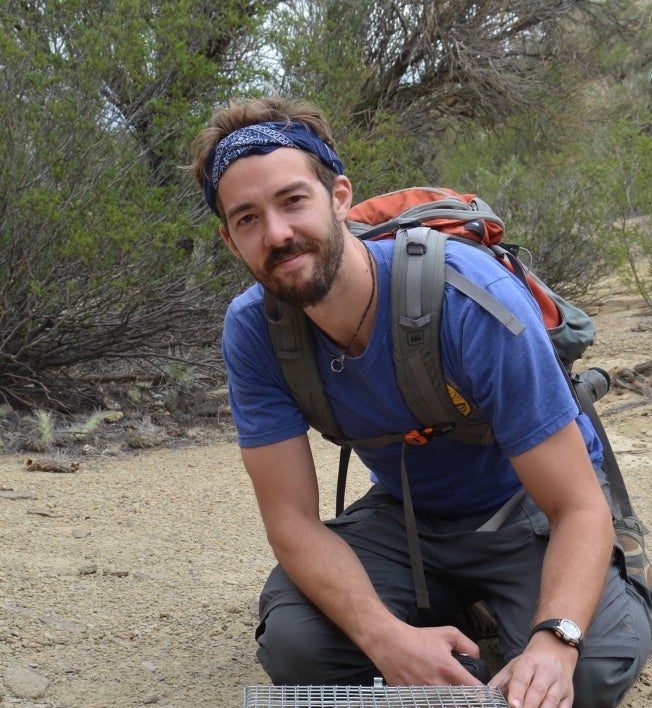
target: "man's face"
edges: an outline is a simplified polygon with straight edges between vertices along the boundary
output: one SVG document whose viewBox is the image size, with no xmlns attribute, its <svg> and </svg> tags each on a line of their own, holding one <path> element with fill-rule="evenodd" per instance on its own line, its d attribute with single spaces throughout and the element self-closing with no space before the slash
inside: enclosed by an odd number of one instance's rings
<svg viewBox="0 0 652 708">
<path fill-rule="evenodd" d="M 222 176 L 218 188 L 218 194 L 226 219 L 226 228 L 222 226 L 222 235 L 233 252 L 241 257 L 254 278 L 279 299 L 303 308 L 318 304 L 328 293 L 340 267 L 344 243 L 342 226 L 347 210 L 340 207 L 318 179 L 305 153 L 293 148 L 280 148 L 268 154 L 248 156 L 235 161 Z"/>
</svg>

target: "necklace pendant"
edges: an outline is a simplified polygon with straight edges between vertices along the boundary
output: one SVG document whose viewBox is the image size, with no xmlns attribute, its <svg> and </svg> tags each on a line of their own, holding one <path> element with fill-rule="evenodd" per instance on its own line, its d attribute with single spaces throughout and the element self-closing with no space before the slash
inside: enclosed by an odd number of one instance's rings
<svg viewBox="0 0 652 708">
<path fill-rule="evenodd" d="M 343 371 L 344 365 L 345 354 L 343 354 L 339 357 L 331 359 L 330 365 L 331 371 L 335 373 L 339 373 Z"/>
<path fill-rule="evenodd" d="M 351 350 L 358 334 L 359 333 L 373 302 L 376 289 L 376 278 L 373 260 L 371 253 L 368 247 L 363 243 L 364 249 L 367 255 L 371 277 L 371 292 L 369 300 L 365 308 L 361 318 L 351 338 L 341 355 L 337 357 L 331 353 L 331 357 L 330 368 L 333 373 L 339 373 L 343 372 L 345 359 Z"/>
</svg>

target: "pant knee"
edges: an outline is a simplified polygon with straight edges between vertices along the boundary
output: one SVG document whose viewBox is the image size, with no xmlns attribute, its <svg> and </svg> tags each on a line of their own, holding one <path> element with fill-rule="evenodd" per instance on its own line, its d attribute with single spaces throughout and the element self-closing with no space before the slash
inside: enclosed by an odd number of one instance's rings
<svg viewBox="0 0 652 708">
<path fill-rule="evenodd" d="M 292 685 L 313 683 L 313 678 L 318 673 L 319 659 L 315 654 L 318 650 L 319 644 L 311 639 L 298 623 L 291 623 L 284 618 L 282 608 L 277 608 L 271 612 L 262 624 L 259 630 L 257 655 L 261 665 L 275 685 Z"/>
<path fill-rule="evenodd" d="M 574 677 L 574 690 L 575 696 L 573 708 L 613 708 L 620 705 L 625 694 L 635 681 L 639 672 L 637 659 L 631 658 L 600 657 L 583 659 L 578 662 Z"/>
<path fill-rule="evenodd" d="M 650 608 L 647 598 L 641 595 L 633 585 L 625 584 L 622 596 L 613 591 L 609 599 L 616 610 L 599 615 L 594 620 L 597 631 L 592 633 L 593 625 L 589 630 L 585 645 L 585 652 L 577 665 L 574 677 L 575 700 L 572 708 L 610 708 L 620 705 L 626 693 L 634 684 L 649 658 L 652 647 L 652 635 L 650 623 Z"/>
<path fill-rule="evenodd" d="M 292 685 L 371 684 L 377 672 L 366 656 L 344 635 L 316 609 L 293 606 L 279 606 L 270 611 L 259 628 L 257 639 L 259 646 L 257 655 L 262 667 L 275 685 Z"/>
</svg>

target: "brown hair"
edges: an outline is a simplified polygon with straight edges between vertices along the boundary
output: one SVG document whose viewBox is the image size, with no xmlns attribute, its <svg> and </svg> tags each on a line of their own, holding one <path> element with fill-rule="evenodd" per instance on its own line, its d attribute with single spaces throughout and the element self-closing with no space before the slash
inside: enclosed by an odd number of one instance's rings
<svg viewBox="0 0 652 708">
<path fill-rule="evenodd" d="M 206 172 L 207 159 L 218 143 L 228 135 L 239 128 L 258 123 L 275 121 L 300 122 L 313 129 L 328 146 L 335 150 L 331 128 L 322 111 L 308 102 L 299 100 L 293 101 L 280 97 L 267 97 L 256 99 L 240 99 L 231 101 L 228 106 L 217 108 L 213 114 L 208 126 L 201 130 L 191 144 L 193 159 L 190 168 L 196 181 L 202 186 L 205 180 L 211 178 Z M 327 190 L 331 192 L 335 174 L 314 155 L 306 153 L 317 177 Z M 222 210 L 218 200 L 217 207 L 224 221 Z"/>
</svg>

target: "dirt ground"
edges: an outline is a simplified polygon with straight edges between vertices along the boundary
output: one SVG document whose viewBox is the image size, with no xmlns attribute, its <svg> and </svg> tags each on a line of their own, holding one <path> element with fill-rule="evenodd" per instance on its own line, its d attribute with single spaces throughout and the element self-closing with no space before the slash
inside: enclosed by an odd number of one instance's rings
<svg viewBox="0 0 652 708">
<path fill-rule="evenodd" d="M 208 706 L 235 708 L 243 706 L 243 687 L 268 682 L 254 657 L 257 595 L 273 563 L 249 482 L 243 470 L 232 434 L 226 433 L 211 441 L 129 453 L 97 449 L 76 456 L 70 472 L 35 471 L 26 465 L 27 454 L 0 455 L 0 706 L 85 707 L 159 705 L 169 707 Z M 652 502 L 650 472 L 652 444 L 652 403 L 648 379 L 630 376 L 626 382 L 639 390 L 618 387 L 600 403 L 605 424 L 626 477 L 635 506 L 643 521 L 652 526 Z M 584 362 L 614 373 L 651 360 L 652 318 L 639 298 L 624 295 L 611 283 L 592 310 L 598 327 L 598 341 Z M 322 491 L 323 515 L 333 513 L 336 450 L 314 437 Z M 648 667 L 622 704 L 634 708 L 652 706 L 652 663 Z M 366 488 L 366 476 L 360 466 L 352 467 L 349 497 Z M 29 455 L 38 462 L 47 462 L 47 455 Z"/>
</svg>

